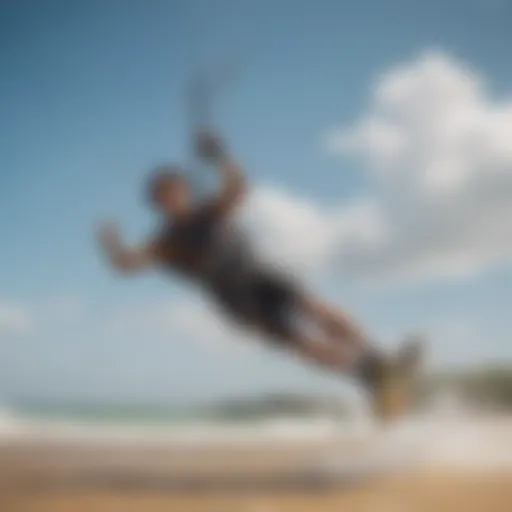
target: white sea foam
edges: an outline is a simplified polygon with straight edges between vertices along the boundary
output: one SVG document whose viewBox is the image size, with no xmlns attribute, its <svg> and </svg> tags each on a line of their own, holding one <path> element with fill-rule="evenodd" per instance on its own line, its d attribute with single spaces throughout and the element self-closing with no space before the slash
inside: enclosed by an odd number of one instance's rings
<svg viewBox="0 0 512 512">
<path fill-rule="evenodd" d="M 5 435 L 7 435 L 18 430 L 20 425 L 19 421 L 13 413 L 9 409 L 5 408 L 0 408 L 0 438 Z"/>
<path fill-rule="evenodd" d="M 0 430 L 0 438 L 13 440 L 36 439 L 42 441 L 54 441 L 84 443 L 92 443 L 105 442 L 117 444 L 130 442 L 155 443 L 166 441 L 186 444 L 191 443 L 214 442 L 235 444 L 239 443 L 262 442 L 267 443 L 271 441 L 288 442 L 323 440 L 339 436 L 341 432 L 347 434 L 357 435 L 358 431 L 351 429 L 349 425 L 343 427 L 335 421 L 327 419 L 303 420 L 282 418 L 282 419 L 261 421 L 248 424 L 237 424 L 205 422 L 191 422 L 183 424 L 152 425 L 120 424 L 88 424 L 65 421 L 23 421 L 11 422 Z"/>
</svg>

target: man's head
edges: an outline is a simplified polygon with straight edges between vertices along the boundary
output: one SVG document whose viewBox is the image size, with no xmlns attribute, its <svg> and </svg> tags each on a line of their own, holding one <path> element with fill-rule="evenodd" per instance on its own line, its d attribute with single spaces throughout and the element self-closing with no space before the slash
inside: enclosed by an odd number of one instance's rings
<svg viewBox="0 0 512 512">
<path fill-rule="evenodd" d="M 188 183 L 183 172 L 178 166 L 170 165 L 165 165 L 157 168 L 153 171 L 148 181 L 147 192 L 150 204 L 158 211 L 169 216 L 175 216 L 186 212 L 190 206 L 190 192 Z"/>
</svg>

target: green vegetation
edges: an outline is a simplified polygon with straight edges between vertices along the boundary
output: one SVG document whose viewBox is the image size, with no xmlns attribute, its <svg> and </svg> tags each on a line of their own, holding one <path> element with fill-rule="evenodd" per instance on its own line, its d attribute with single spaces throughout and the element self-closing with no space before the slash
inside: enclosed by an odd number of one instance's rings
<svg viewBox="0 0 512 512">
<path fill-rule="evenodd" d="M 439 390 L 448 388 L 455 389 L 464 400 L 476 406 L 508 410 L 512 410 L 512 365 L 498 366 L 494 365 L 467 370 L 458 370 L 446 371 L 426 378 L 420 387 L 420 399 L 426 399 Z"/>
</svg>

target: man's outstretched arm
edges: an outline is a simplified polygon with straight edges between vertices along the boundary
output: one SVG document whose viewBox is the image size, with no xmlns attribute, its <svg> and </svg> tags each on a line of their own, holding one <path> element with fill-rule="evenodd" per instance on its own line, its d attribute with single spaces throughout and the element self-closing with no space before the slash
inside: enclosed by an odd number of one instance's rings
<svg viewBox="0 0 512 512">
<path fill-rule="evenodd" d="M 247 185 L 242 167 L 226 149 L 220 139 L 212 133 L 205 132 L 198 135 L 197 144 L 197 151 L 200 156 L 210 163 L 216 166 L 221 180 L 220 190 L 217 196 L 212 200 L 210 204 L 217 215 L 222 216 L 226 216 L 232 213 L 245 197 L 247 189 Z"/>
<path fill-rule="evenodd" d="M 123 272 L 136 272 L 150 265 L 153 261 L 154 256 L 153 251 L 152 244 L 128 247 L 123 243 L 117 227 L 111 223 L 105 223 L 100 227 L 98 236 L 101 247 L 106 255 L 111 266 L 117 270 Z"/>
</svg>

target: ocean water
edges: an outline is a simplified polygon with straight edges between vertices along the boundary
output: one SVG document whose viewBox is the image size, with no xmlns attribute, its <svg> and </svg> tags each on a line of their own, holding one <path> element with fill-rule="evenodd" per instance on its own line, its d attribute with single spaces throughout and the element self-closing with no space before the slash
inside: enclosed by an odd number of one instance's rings
<svg viewBox="0 0 512 512">
<path fill-rule="evenodd" d="M 109 423 L 126 424 L 174 424 L 195 419 L 203 419 L 209 416 L 189 409 L 144 407 L 135 405 L 131 406 L 116 404 L 106 406 L 100 405 L 87 405 L 71 403 L 60 404 L 22 403 L 0 409 L 0 417 L 15 419 L 27 422 L 46 422 L 50 421 L 59 422 L 66 422 L 86 424 L 105 424 Z"/>
<path fill-rule="evenodd" d="M 129 442 L 157 443 L 165 440 L 184 443 L 210 440 L 236 442 L 260 441 L 281 439 L 285 441 L 327 439 L 338 435 L 342 432 L 358 437 L 363 431 L 360 420 L 354 417 L 349 421 L 327 416 L 285 416 L 276 414 L 260 415 L 256 417 L 240 417 L 234 418 L 198 409 L 162 409 L 120 406 L 102 407 L 69 405 L 48 407 L 36 404 L 30 406 L 6 407 L 0 408 L 0 441 L 31 439 L 84 442 L 105 440 L 112 443 Z"/>
</svg>

